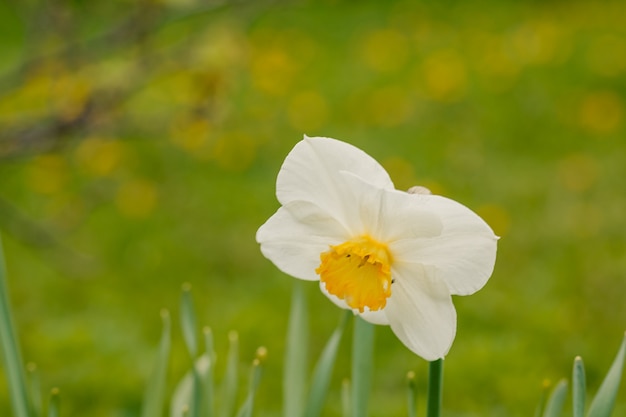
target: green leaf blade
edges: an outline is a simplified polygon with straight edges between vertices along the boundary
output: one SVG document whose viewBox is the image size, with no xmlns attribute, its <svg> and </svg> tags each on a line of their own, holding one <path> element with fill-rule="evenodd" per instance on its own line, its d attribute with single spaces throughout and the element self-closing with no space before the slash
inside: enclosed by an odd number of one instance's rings
<svg viewBox="0 0 626 417">
<path fill-rule="evenodd" d="M 626 355 L 626 335 L 625 333 L 621 346 L 605 378 L 592 402 L 587 417 L 609 417 L 613 409 L 620 383 Z"/>
<path fill-rule="evenodd" d="M 560 380 L 552 391 L 550 396 L 547 402 L 543 417 L 559 417 L 562 413 L 567 393 L 567 381 L 564 379 Z"/>
<path fill-rule="evenodd" d="M 311 382 L 311 387 L 305 409 L 304 414 L 305 417 L 320 417 L 332 375 L 339 345 L 349 316 L 351 315 L 350 311 L 346 311 L 342 316 L 339 324 L 327 342 L 319 358 L 314 370 Z"/>
<path fill-rule="evenodd" d="M 235 406 L 238 385 L 239 351 L 239 337 L 237 331 L 231 331 L 228 336 L 229 340 L 229 349 L 227 355 L 227 360 L 225 373 L 220 390 L 220 396 L 221 404 L 219 415 L 221 417 L 231 417 Z"/>
<path fill-rule="evenodd" d="M 165 392 L 166 380 L 171 344 L 171 322 L 168 310 L 161 310 L 162 325 L 163 327 L 157 355 L 151 377 L 145 391 L 141 417 L 158 417 L 162 416 L 163 407 L 165 402 Z"/>
<path fill-rule="evenodd" d="M 182 290 L 180 318 L 184 340 L 191 358 L 195 360 L 198 350 L 198 345 L 196 333 L 196 319 L 191 292 L 191 286 L 189 283 L 184 283 Z"/>
<path fill-rule="evenodd" d="M 31 416 L 30 401 L 28 394 L 25 374 L 18 339 L 15 331 L 9 298 L 8 287 L 6 283 L 6 270 L 1 239 L 0 241 L 0 340 L 3 363 L 8 382 L 12 408 L 15 417 L 27 417 Z"/>
<path fill-rule="evenodd" d="M 306 300 L 301 283 L 296 280 L 294 284 L 287 334 L 286 348 L 283 379 L 283 417 L 298 417 L 302 416 L 306 395 L 307 364 L 308 346 L 308 320 Z"/>
<path fill-rule="evenodd" d="M 582 359 L 580 356 L 575 357 L 572 374 L 572 390 L 573 412 L 573 417 L 583 417 L 584 413 L 586 397 L 586 380 L 584 366 Z"/>
</svg>

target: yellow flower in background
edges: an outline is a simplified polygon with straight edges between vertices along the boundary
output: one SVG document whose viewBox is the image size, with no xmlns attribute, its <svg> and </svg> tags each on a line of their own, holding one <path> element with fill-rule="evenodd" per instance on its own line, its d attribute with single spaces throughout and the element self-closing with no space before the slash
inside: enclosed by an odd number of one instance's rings
<svg viewBox="0 0 626 417">
<path fill-rule="evenodd" d="M 387 173 L 378 162 L 356 147 L 334 139 L 306 137 L 293 148 L 284 162 L 277 177 L 277 197 L 282 206 L 258 231 L 256 236 L 263 254 L 285 273 L 303 280 L 319 281 L 322 292 L 339 307 L 352 310 L 370 323 L 389 325 L 398 338 L 413 352 L 430 361 L 444 357 L 449 351 L 456 333 L 456 314 L 451 295 L 469 295 L 483 287 L 493 271 L 495 260 L 497 238 L 489 226 L 471 210 L 453 200 L 430 194 L 424 187 L 415 187 L 407 192 L 396 190 Z"/>
</svg>

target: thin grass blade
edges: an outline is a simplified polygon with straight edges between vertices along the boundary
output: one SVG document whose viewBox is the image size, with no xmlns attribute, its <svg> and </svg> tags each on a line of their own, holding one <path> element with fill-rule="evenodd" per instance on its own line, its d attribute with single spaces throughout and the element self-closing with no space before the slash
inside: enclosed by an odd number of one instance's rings
<svg viewBox="0 0 626 417">
<path fill-rule="evenodd" d="M 546 403 L 546 399 L 547 399 L 550 386 L 550 381 L 548 380 L 544 380 L 542 386 L 542 388 L 540 400 L 538 405 L 535 410 L 534 417 L 542 417 L 544 412 Z"/>
<path fill-rule="evenodd" d="M 232 414 L 235 406 L 238 384 L 239 341 L 238 333 L 232 330 L 229 334 L 229 348 L 227 356 L 227 361 L 225 373 L 220 392 L 221 405 L 219 415 L 221 417 L 230 417 Z"/>
<path fill-rule="evenodd" d="M 204 385 L 203 394 L 204 392 L 202 417 L 213 417 L 215 414 L 215 380 L 214 376 L 215 372 L 216 354 L 214 349 L 213 336 L 211 329 L 209 327 L 205 327 L 203 331 L 205 342 L 205 347 L 206 351 L 205 354 L 209 359 L 208 369 L 204 378 Z"/>
<path fill-rule="evenodd" d="M 355 316 L 353 334 L 352 359 L 352 412 L 353 417 L 366 417 L 371 384 L 373 361 L 374 327 L 371 323 L 365 321 L 358 316 Z"/>
<path fill-rule="evenodd" d="M 190 369 L 184 376 L 178 384 L 171 399 L 170 406 L 170 417 L 176 417 L 191 416 L 194 411 L 193 408 L 195 406 L 196 400 L 194 397 L 198 391 L 194 388 L 197 386 L 197 379 L 203 378 L 206 374 L 209 368 L 209 357 L 205 354 L 197 359 L 194 365 L 196 369 Z"/>
<path fill-rule="evenodd" d="M 342 417 L 351 417 L 351 389 L 350 382 L 348 378 L 344 378 L 342 382 L 341 392 L 342 412 Z"/>
<path fill-rule="evenodd" d="M 0 339 L 3 364 L 8 383 L 12 409 L 15 417 L 30 417 L 31 413 L 25 375 L 18 338 L 16 334 L 12 316 L 7 283 L 5 263 L 3 253 L 2 242 L 0 239 Z"/>
<path fill-rule="evenodd" d="M 198 351 L 198 345 L 196 333 L 196 319 L 191 292 L 191 286 L 189 283 L 185 283 L 182 288 L 181 305 L 180 315 L 183 337 L 191 358 L 195 359 Z"/>
<path fill-rule="evenodd" d="M 556 385 L 547 401 L 543 417 L 559 417 L 562 413 L 567 393 L 567 382 L 565 379 L 561 379 Z"/>
<path fill-rule="evenodd" d="M 605 378 L 592 402 L 589 410 L 588 417 L 609 417 L 613 409 L 618 391 L 624 365 L 626 354 L 626 333 L 619 350 Z"/>
<path fill-rule="evenodd" d="M 163 413 L 163 409 L 165 402 L 165 395 L 166 379 L 170 352 L 171 344 L 171 322 L 168 310 L 162 310 L 161 315 L 163 327 L 157 355 L 151 376 L 146 389 L 144 397 L 141 417 L 161 417 Z"/>
<path fill-rule="evenodd" d="M 59 417 L 60 413 L 60 392 L 58 388 L 53 388 L 51 391 L 49 400 L 48 411 L 48 417 Z"/>
<path fill-rule="evenodd" d="M 346 324 L 351 313 L 350 311 L 346 311 L 343 315 L 338 326 L 330 337 L 319 358 L 314 370 L 311 382 L 311 388 L 304 412 L 304 417 L 317 417 L 321 415 L 322 410 L 332 375 L 338 349 Z"/>
<path fill-rule="evenodd" d="M 297 281 L 294 284 L 287 334 L 283 381 L 283 417 L 298 417 L 302 416 L 304 406 L 306 397 L 306 393 L 308 342 L 308 318 L 306 300 L 303 289 L 303 284 Z"/>
<path fill-rule="evenodd" d="M 262 363 L 265 359 L 267 355 L 267 351 L 264 347 L 260 347 L 257 351 L 257 356 L 254 360 L 252 366 L 248 393 L 245 400 L 236 417 L 251 417 L 254 407 L 254 400 L 261 377 Z"/>
<path fill-rule="evenodd" d="M 573 412 L 573 417 L 583 417 L 584 415 L 586 396 L 586 381 L 584 365 L 582 358 L 579 356 L 574 359 L 572 375 L 572 390 Z"/>
<path fill-rule="evenodd" d="M 42 416 L 42 405 L 41 387 L 39 375 L 37 369 L 36 363 L 29 362 L 26 366 L 26 370 L 28 390 L 30 401 L 30 408 L 34 416 Z"/>
</svg>

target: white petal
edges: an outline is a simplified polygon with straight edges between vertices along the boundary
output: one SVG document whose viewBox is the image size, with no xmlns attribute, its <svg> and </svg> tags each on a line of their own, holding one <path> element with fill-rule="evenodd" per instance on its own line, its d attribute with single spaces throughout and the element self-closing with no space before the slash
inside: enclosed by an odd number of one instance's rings
<svg viewBox="0 0 626 417">
<path fill-rule="evenodd" d="M 297 278 L 308 280 L 318 280 L 319 276 L 314 272 L 320 263 L 320 253 L 328 251 L 330 245 L 336 245 L 347 240 L 346 230 L 332 217 L 312 203 L 300 201 L 292 202 L 281 208 L 264 224 L 257 231 L 256 240 L 260 244 L 263 255 L 269 259 L 282 271 Z"/>
<path fill-rule="evenodd" d="M 386 315 L 383 310 L 373 311 L 367 311 L 361 314 L 358 309 L 353 309 L 342 299 L 328 292 L 323 282 L 320 282 L 320 289 L 324 295 L 325 295 L 337 306 L 342 309 L 352 310 L 356 314 L 360 315 L 362 318 L 371 323 L 379 325 L 389 325 Z"/>
<path fill-rule="evenodd" d="M 432 272 L 427 268 L 402 268 L 398 271 L 394 268 L 396 279 L 392 287 L 392 294 L 384 310 L 392 330 L 401 341 L 412 351 L 426 360 L 431 361 L 442 358 L 448 353 L 456 333 L 456 313 L 449 292 L 444 284 L 428 276 Z"/>
<path fill-rule="evenodd" d="M 393 184 L 384 168 L 375 160 L 361 150 L 347 143 L 333 139 L 317 137 L 309 138 L 305 136 L 305 139 L 296 144 L 284 161 L 277 178 L 277 198 L 283 205 L 289 202 L 299 200 L 313 202 L 327 212 L 340 217 L 351 214 L 350 207 L 346 207 L 344 199 L 345 189 L 336 181 L 340 171 L 348 171 L 381 188 L 393 188 Z"/>
<path fill-rule="evenodd" d="M 420 195 L 422 208 L 437 214 L 441 220 L 443 227 L 441 235 L 425 240 L 401 240 L 390 244 L 390 249 L 394 256 L 395 261 L 400 265 L 413 265 L 420 264 L 433 266 L 436 270 L 435 278 L 444 282 L 451 294 L 460 295 L 466 295 L 471 294 L 483 287 L 493 272 L 495 262 L 497 246 L 497 238 L 490 227 L 476 214 L 466 207 L 452 200 L 439 196 Z"/>
<path fill-rule="evenodd" d="M 360 224 L 364 229 L 358 233 L 367 233 L 377 240 L 385 243 L 405 239 L 419 239 L 428 238 L 440 235 L 443 227 L 438 215 L 431 210 L 423 208 L 420 203 L 420 196 L 392 189 L 384 189 L 371 184 L 350 172 L 341 172 L 341 177 L 346 183 L 346 194 L 351 196 L 350 200 L 355 208 L 353 210 L 353 216 L 358 216 L 358 223 L 353 219 L 353 228 Z"/>
</svg>

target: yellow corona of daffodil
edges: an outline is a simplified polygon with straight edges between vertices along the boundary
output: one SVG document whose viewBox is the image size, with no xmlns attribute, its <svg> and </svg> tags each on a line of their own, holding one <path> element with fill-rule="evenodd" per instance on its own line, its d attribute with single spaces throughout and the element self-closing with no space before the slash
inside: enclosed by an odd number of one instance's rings
<svg viewBox="0 0 626 417">
<path fill-rule="evenodd" d="M 335 139 L 305 136 L 286 157 L 277 178 L 277 197 L 282 206 L 258 231 L 256 236 L 263 254 L 285 273 L 303 280 L 319 281 L 322 292 L 340 307 L 352 310 L 370 323 L 389 325 L 398 338 L 413 352 L 430 361 L 442 358 L 448 353 L 456 333 L 456 314 L 451 295 L 469 295 L 483 287 L 492 273 L 495 264 L 497 238 L 490 227 L 470 209 L 452 200 L 431 194 L 424 187 L 415 187 L 407 192 L 396 190 L 389 176 L 379 163 L 358 148 Z"/>
</svg>

